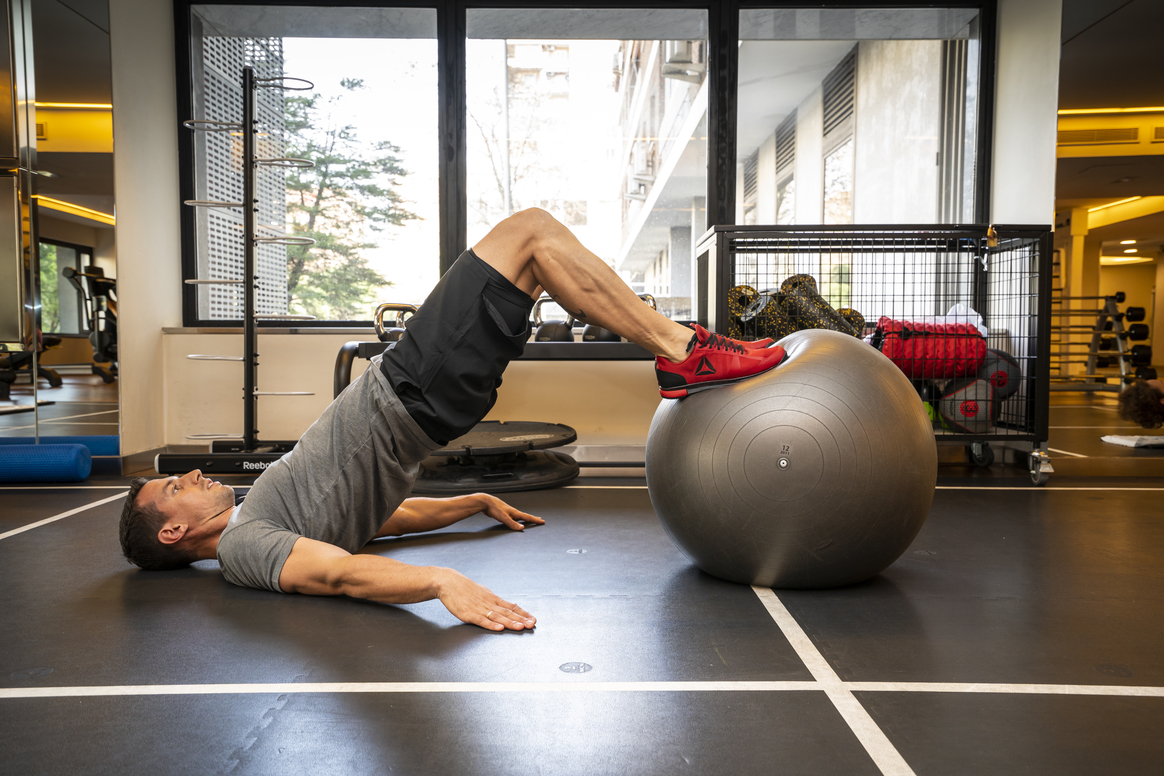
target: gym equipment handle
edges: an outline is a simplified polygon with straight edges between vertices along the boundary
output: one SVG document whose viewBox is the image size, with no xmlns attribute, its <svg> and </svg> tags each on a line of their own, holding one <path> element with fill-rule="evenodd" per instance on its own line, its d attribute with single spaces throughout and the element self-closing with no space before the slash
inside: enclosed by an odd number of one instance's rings
<svg viewBox="0 0 1164 776">
<path fill-rule="evenodd" d="M 253 316 L 256 320 L 260 319 L 273 320 L 316 320 L 316 317 L 311 315 L 274 314 L 257 313 Z"/>
<path fill-rule="evenodd" d="M 264 158 L 256 159 L 255 163 L 259 165 L 284 168 L 311 169 L 315 167 L 315 163 L 306 159 L 286 157 L 280 157 L 278 158 Z"/>
<path fill-rule="evenodd" d="M 200 434 L 190 434 L 186 435 L 186 439 L 208 440 L 225 439 L 242 439 L 244 435 L 238 434 L 227 434 L 204 433 Z"/>
<path fill-rule="evenodd" d="M 243 128 L 242 124 L 238 123 L 216 120 L 195 120 L 183 121 L 183 127 L 197 131 L 219 132 L 226 131 L 237 131 L 241 132 Z"/>
<path fill-rule="evenodd" d="M 259 391 L 257 390 L 253 392 L 253 396 L 314 396 L 315 392 L 289 391 Z"/>
<path fill-rule="evenodd" d="M 223 279 L 188 279 L 183 282 L 192 285 L 241 285 L 245 282 L 239 278 L 239 280 Z"/>
<path fill-rule="evenodd" d="M 283 76 L 276 76 L 267 78 L 254 78 L 253 81 L 256 87 L 269 88 L 277 88 L 286 90 L 303 91 L 314 89 L 314 84 L 306 79 Z M 286 84 L 293 82 L 296 83 L 305 84 L 305 86 L 290 86 Z"/>
<path fill-rule="evenodd" d="M 293 246 L 310 246 L 316 244 L 316 240 L 312 238 L 300 237 L 286 237 L 264 238 L 257 237 L 253 240 L 257 243 Z"/>
<path fill-rule="evenodd" d="M 192 360 L 215 361 L 230 361 L 241 362 L 245 359 L 241 357 L 213 355 L 189 354 L 186 359 Z"/>
<path fill-rule="evenodd" d="M 386 333 L 386 329 L 383 324 L 383 319 L 386 312 L 396 312 L 396 327 L 401 329 L 404 325 L 404 315 L 415 315 L 419 308 L 414 305 L 406 303 L 383 303 L 378 306 L 374 314 L 374 325 L 377 336 L 382 339 Z"/>
<path fill-rule="evenodd" d="M 186 200 L 183 204 L 194 207 L 221 208 L 244 207 L 242 202 L 215 201 L 209 200 Z"/>
</svg>

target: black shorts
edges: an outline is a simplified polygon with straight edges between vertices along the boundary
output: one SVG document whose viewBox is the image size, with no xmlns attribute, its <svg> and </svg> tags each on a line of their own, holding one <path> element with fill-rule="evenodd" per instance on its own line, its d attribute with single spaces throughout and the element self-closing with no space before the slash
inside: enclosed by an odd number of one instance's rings
<svg viewBox="0 0 1164 776">
<path fill-rule="evenodd" d="M 435 441 L 443 445 L 471 430 L 495 404 L 502 374 L 510 361 L 520 356 L 530 335 L 530 315 L 535 300 L 469 250 L 463 253 L 438 283 L 415 315 L 407 322 L 405 334 L 383 357 L 381 368 L 412 418 Z"/>
</svg>

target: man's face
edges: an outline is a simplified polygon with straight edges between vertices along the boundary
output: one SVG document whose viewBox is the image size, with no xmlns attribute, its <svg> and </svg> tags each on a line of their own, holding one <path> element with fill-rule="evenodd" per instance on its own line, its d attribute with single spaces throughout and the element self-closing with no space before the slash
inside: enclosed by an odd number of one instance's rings
<svg viewBox="0 0 1164 776">
<path fill-rule="evenodd" d="M 165 515 L 168 521 L 177 521 L 192 525 L 196 525 L 233 507 L 235 498 L 233 488 L 203 477 L 200 470 L 194 470 L 181 477 L 171 477 L 152 481 L 143 486 L 138 499 L 153 500 L 155 507 Z"/>
</svg>

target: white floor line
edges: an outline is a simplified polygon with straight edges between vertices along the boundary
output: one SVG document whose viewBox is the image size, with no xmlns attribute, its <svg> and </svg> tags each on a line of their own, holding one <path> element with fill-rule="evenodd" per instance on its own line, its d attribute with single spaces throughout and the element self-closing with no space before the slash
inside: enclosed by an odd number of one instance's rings
<svg viewBox="0 0 1164 776">
<path fill-rule="evenodd" d="M 1049 429 L 1125 429 L 1131 431 L 1140 430 L 1140 427 L 1125 424 L 1123 425 L 1116 425 L 1082 426 L 1078 425 L 1064 426 L 1049 426 Z"/>
<path fill-rule="evenodd" d="M 123 492 L 108 497 L 36 522 L 0 534 L 0 540 L 2 540 L 24 532 L 59 520 L 90 509 L 122 498 L 128 490 L 123 488 Z"/>
<path fill-rule="evenodd" d="M 1051 452 L 1069 456 L 1076 458 L 1088 458 L 1089 456 L 1059 449 L 1048 447 L 1047 450 Z"/>
<path fill-rule="evenodd" d="M 109 410 L 65 416 L 59 418 L 47 419 L 43 419 L 40 423 L 60 422 L 78 418 L 89 417 L 107 414 L 114 414 L 119 412 L 119 410 Z M 35 424 L 22 426 L 8 427 L 0 426 L 0 431 L 7 431 L 29 429 L 34 428 Z"/>
<path fill-rule="evenodd" d="M 1028 684 L 986 683 L 925 683 L 903 682 L 850 682 L 845 685 L 854 692 L 912 692 L 947 693 L 1025 694 L 1085 696 L 1164 697 L 1164 687 L 1138 686 Z"/>
<path fill-rule="evenodd" d="M 575 693 L 616 692 L 761 692 L 820 691 L 819 683 L 811 681 L 694 682 L 579 682 L 387 682 L 273 683 L 94 686 L 23 688 L 0 688 L 0 699 L 60 697 L 92 697 L 154 695 L 190 695 L 332 693 L 505 693 L 532 692 Z"/>
<path fill-rule="evenodd" d="M 913 771 L 870 715 L 835 672 L 776 595 L 771 589 L 753 586 L 755 592 L 801 660 L 807 667 L 882 773 L 888 776 L 915 776 Z"/>
<path fill-rule="evenodd" d="M 71 425 L 90 425 L 113 426 L 120 426 L 119 422 L 111 421 L 102 422 L 59 420 L 54 419 L 50 420 L 42 421 L 42 425 L 57 423 L 65 423 Z"/>
<path fill-rule="evenodd" d="M 1028 485 L 1016 486 L 1010 487 L 974 486 L 937 486 L 937 490 L 962 490 L 985 491 L 1010 491 L 1032 493 L 1051 491 L 1146 491 L 1151 492 L 1164 491 L 1164 487 L 1098 487 L 1080 486 L 1076 487 L 1066 486 L 1062 487 L 1048 486 L 1036 487 Z"/>
<path fill-rule="evenodd" d="M 560 489 L 646 489 L 647 485 L 566 485 Z"/>
<path fill-rule="evenodd" d="M 829 692 L 820 681 L 713 681 L 575 682 L 331 682 L 309 683 L 259 683 L 79 686 L 0 688 L 0 700 L 33 698 L 193 695 L 299 694 L 330 693 L 339 694 L 382 693 L 421 694 L 550 692 L 567 694 L 613 692 L 708 692 Z M 841 682 L 837 685 L 850 692 L 889 692 L 1079 696 L 1164 697 L 1164 687 L 1140 686 L 976 683 L 882 682 Z"/>
</svg>

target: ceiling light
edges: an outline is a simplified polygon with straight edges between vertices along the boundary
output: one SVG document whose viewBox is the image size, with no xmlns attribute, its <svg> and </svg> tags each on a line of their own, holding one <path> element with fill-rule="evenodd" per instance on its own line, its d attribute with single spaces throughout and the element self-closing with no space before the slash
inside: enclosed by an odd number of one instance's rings
<svg viewBox="0 0 1164 776">
<path fill-rule="evenodd" d="M 1121 246 L 1122 245 L 1132 245 L 1136 243 L 1136 240 L 1132 239 L 1128 239 L 1130 240 L 1124 240 L 1120 241 Z"/>
<path fill-rule="evenodd" d="M 35 194 L 34 197 L 42 207 L 86 218 L 111 225 L 115 225 L 115 216 L 110 214 L 71 203 Z"/>
<path fill-rule="evenodd" d="M 1134 196 L 1088 209 L 1088 212 L 1094 212 L 1118 205 L 1135 201 L 1141 199 L 1141 196 Z"/>
<path fill-rule="evenodd" d="M 1134 248 L 1130 248 L 1132 249 L 1125 249 L 1124 252 L 1126 254 L 1133 254 L 1138 252 L 1138 249 Z"/>
<path fill-rule="evenodd" d="M 1100 264 L 1103 266 L 1124 266 L 1148 263 L 1152 263 L 1153 259 L 1151 257 L 1133 256 L 1100 256 Z"/>
<path fill-rule="evenodd" d="M 1064 109 L 1058 110 L 1058 115 L 1076 115 L 1099 114 L 1126 113 L 1145 113 L 1164 112 L 1164 107 L 1135 107 L 1131 108 L 1104 108 L 1082 109 Z"/>
<path fill-rule="evenodd" d="M 112 104 L 80 103 L 44 102 L 36 102 L 35 107 L 40 108 L 70 109 L 79 110 L 112 110 Z"/>
</svg>

